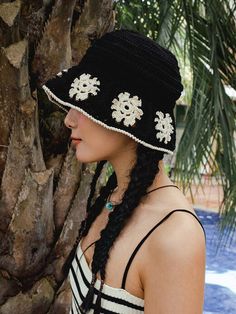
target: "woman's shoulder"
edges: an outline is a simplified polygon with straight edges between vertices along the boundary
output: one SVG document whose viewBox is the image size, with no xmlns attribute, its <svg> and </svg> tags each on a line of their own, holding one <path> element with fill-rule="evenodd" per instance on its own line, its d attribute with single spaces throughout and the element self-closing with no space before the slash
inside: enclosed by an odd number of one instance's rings
<svg viewBox="0 0 236 314">
<path fill-rule="evenodd" d="M 193 247 L 201 249 L 205 249 L 205 237 L 203 228 L 197 215 L 193 208 L 192 204 L 188 201 L 184 194 L 178 189 L 174 189 L 159 194 L 155 202 L 155 199 L 150 207 L 151 219 L 156 221 L 156 225 L 158 226 L 151 235 L 146 247 L 147 257 L 147 261 L 150 257 L 150 253 L 153 257 L 155 253 L 159 256 L 160 251 L 173 256 L 174 252 L 179 254 L 187 248 L 191 249 Z"/>
<path fill-rule="evenodd" d="M 203 228 L 197 215 L 191 206 L 187 207 L 185 203 L 182 203 L 177 206 L 163 212 L 162 217 L 156 225 L 159 225 L 150 236 L 150 238 L 147 242 L 144 257 L 144 262 L 154 267 L 159 263 L 175 263 L 186 261 L 195 260 L 198 255 L 202 257 L 205 253 L 205 236 Z"/>
<path fill-rule="evenodd" d="M 187 247 L 186 242 L 190 243 L 190 245 L 197 247 L 199 244 L 204 249 L 205 241 L 204 230 L 196 213 L 194 210 L 192 205 L 185 196 L 179 189 L 169 188 L 160 190 L 140 211 L 140 218 L 143 222 L 144 225 L 147 220 L 148 230 L 153 230 L 148 237 L 149 238 L 145 247 L 145 253 L 142 257 L 145 259 L 144 263 L 154 259 L 149 257 L 156 253 L 158 257 L 160 251 L 172 254 L 176 249 L 179 253 Z"/>
<path fill-rule="evenodd" d="M 201 307 L 202 294 L 204 282 L 205 262 L 206 251 L 204 233 L 197 219 L 187 212 L 175 211 L 152 234 L 145 248 L 142 261 L 145 266 L 141 268 L 140 276 L 143 288 L 145 292 L 145 302 L 148 301 L 148 306 L 147 310 L 150 311 L 158 307 L 160 312 L 173 313 L 173 309 L 176 308 L 176 313 L 190 313 L 191 306 L 195 306 L 197 314 L 201 311 L 196 309 Z M 155 301 L 155 295 L 158 295 L 158 301 Z"/>
<path fill-rule="evenodd" d="M 163 248 L 166 246 L 176 245 L 179 246 L 183 245 L 185 241 L 195 242 L 201 239 L 204 234 L 200 221 L 198 217 L 193 208 L 185 206 L 176 206 L 176 207 L 166 211 L 162 218 L 163 222 L 160 226 L 160 230 L 158 233 L 158 237 L 154 235 L 152 241 L 150 241 L 150 245 L 155 247 L 156 246 L 163 246 Z"/>
</svg>

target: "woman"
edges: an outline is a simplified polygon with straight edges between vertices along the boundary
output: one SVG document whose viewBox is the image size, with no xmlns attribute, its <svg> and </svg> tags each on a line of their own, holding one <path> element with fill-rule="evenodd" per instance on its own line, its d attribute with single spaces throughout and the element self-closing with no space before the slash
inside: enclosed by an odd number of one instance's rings
<svg viewBox="0 0 236 314">
<path fill-rule="evenodd" d="M 175 147 L 175 125 L 173 111 L 175 103 L 181 94 L 182 88 L 178 65 L 174 55 L 150 39 L 136 32 L 123 29 L 108 33 L 95 41 L 87 51 L 80 64 L 62 72 L 47 82 L 43 87 L 51 101 L 70 108 L 65 119 L 65 125 L 71 129 L 71 135 L 77 159 L 82 162 L 98 162 L 87 204 L 87 215 L 80 227 L 76 251 L 69 273 L 73 296 L 71 308 L 71 313 L 97 313 L 198 314 L 202 313 L 204 296 L 205 256 L 205 232 L 192 207 L 181 192 L 165 174 L 163 160 L 164 153 L 172 154 Z M 92 203 L 97 180 L 106 161 L 112 164 L 114 171 L 105 186 L 101 188 L 98 198 Z"/>
</svg>

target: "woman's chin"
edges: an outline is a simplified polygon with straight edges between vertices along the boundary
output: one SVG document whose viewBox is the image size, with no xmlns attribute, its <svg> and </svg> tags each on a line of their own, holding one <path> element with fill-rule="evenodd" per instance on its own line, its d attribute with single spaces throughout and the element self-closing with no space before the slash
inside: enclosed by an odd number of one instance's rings
<svg viewBox="0 0 236 314">
<path fill-rule="evenodd" d="M 85 155 L 78 151 L 76 151 L 76 158 L 79 162 L 86 163 L 90 163 L 97 162 L 103 159 L 93 156 L 89 156 Z"/>
</svg>

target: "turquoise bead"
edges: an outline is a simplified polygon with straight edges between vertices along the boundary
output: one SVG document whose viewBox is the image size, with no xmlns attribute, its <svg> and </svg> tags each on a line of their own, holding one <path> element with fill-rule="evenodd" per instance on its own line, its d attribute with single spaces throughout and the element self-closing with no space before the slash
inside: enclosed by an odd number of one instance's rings
<svg viewBox="0 0 236 314">
<path fill-rule="evenodd" d="M 105 206 L 108 210 L 112 210 L 113 208 L 113 204 L 111 202 L 107 202 Z"/>
</svg>

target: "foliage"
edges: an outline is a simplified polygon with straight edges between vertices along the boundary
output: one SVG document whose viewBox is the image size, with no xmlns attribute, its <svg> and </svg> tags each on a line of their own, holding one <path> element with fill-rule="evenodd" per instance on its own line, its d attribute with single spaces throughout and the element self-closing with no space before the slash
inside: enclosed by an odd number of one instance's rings
<svg viewBox="0 0 236 314">
<path fill-rule="evenodd" d="M 223 219 L 221 227 L 235 225 L 236 185 L 236 144 L 235 120 L 236 114 L 235 103 L 226 94 L 224 86 L 229 85 L 236 89 L 235 68 L 235 55 L 236 51 L 235 22 L 236 5 L 234 1 L 227 0 L 223 1 L 217 0 L 212 1 L 196 0 L 171 0 L 127 1 L 123 0 L 117 3 L 117 28 L 126 27 L 139 31 L 175 52 L 180 61 L 180 66 L 190 61 L 192 81 L 188 82 L 184 76 L 183 84 L 192 90 L 191 104 L 186 116 L 186 126 L 178 148 L 175 170 L 175 178 L 182 183 L 184 189 L 191 188 L 192 183 L 201 183 L 201 168 L 213 174 L 218 173 L 216 177 L 223 186 L 224 194 L 224 200 L 220 210 Z"/>
</svg>

